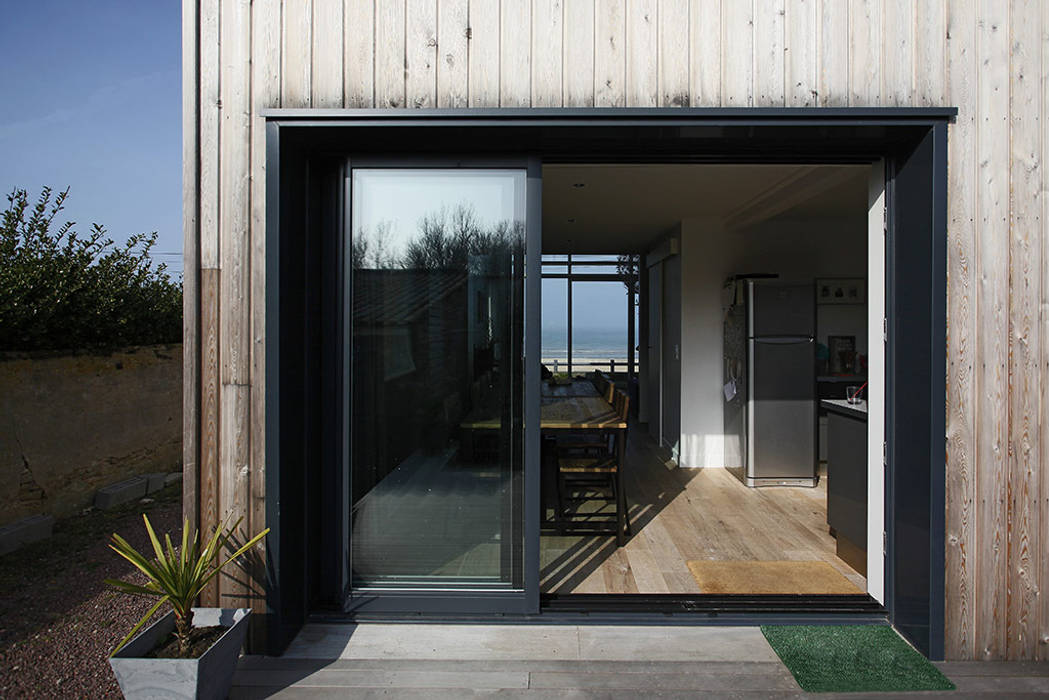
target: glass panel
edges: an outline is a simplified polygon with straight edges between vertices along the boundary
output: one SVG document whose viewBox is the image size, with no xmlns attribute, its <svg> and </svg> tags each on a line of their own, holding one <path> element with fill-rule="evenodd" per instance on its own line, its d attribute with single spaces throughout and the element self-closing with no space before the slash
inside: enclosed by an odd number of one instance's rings
<svg viewBox="0 0 1049 700">
<path fill-rule="evenodd" d="M 555 374 L 567 373 L 567 279 L 542 279 L 542 300 L 541 351 L 542 363 L 551 372 Z"/>
<path fill-rule="evenodd" d="M 525 170 L 469 170 L 353 169 L 352 174 L 352 241 L 351 564 L 355 587 L 522 589 L 523 543 L 522 381 Z"/>
<path fill-rule="evenodd" d="M 621 282 L 578 282 L 573 282 L 572 337 L 572 369 L 574 373 L 583 373 L 596 369 L 606 372 L 625 372 L 627 351 L 627 286 Z"/>
</svg>

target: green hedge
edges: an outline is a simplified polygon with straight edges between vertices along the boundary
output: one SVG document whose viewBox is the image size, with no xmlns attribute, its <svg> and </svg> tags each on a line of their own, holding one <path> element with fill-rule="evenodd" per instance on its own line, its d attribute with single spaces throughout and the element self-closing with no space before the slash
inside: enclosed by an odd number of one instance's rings
<svg viewBox="0 0 1049 700">
<path fill-rule="evenodd" d="M 157 233 L 132 235 L 123 247 L 116 246 L 99 224 L 93 224 L 88 234 L 82 236 L 73 230 L 74 222 L 55 223 L 68 195 L 68 189 L 54 196 L 50 188 L 44 188 L 32 206 L 25 190 L 16 190 L 7 196 L 8 204 L 0 222 L 0 351 L 103 350 L 126 346 L 181 342 L 182 325 L 182 284 L 169 278 L 164 264 L 154 265 L 149 253 L 157 241 Z"/>
</svg>

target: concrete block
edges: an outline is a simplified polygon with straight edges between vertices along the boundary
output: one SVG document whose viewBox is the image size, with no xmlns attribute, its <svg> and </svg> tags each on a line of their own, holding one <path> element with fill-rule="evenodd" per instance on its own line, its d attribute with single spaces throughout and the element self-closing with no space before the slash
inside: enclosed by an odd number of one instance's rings
<svg viewBox="0 0 1049 700">
<path fill-rule="evenodd" d="M 34 515 L 20 520 L 0 528 L 0 556 L 16 550 L 29 543 L 49 538 L 53 531 L 54 517 L 47 515 Z"/>
<path fill-rule="evenodd" d="M 153 493 L 162 489 L 165 487 L 167 474 L 163 473 L 149 473 L 142 476 L 147 480 L 147 493 Z"/>
<path fill-rule="evenodd" d="M 95 496 L 95 507 L 105 510 L 136 499 L 145 496 L 147 492 L 148 480 L 142 476 L 137 476 L 126 480 L 115 483 L 98 490 Z"/>
<path fill-rule="evenodd" d="M 178 482 L 179 483 L 183 480 L 183 475 L 181 471 L 177 472 L 172 472 L 167 474 L 165 478 L 165 486 L 167 486 Z"/>
</svg>

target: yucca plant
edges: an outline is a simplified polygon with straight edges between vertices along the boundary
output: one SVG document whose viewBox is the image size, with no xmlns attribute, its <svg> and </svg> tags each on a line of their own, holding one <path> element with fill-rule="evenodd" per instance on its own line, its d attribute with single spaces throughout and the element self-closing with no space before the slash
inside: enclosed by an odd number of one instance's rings
<svg viewBox="0 0 1049 700">
<path fill-rule="evenodd" d="M 169 535 L 165 533 L 163 546 L 155 533 L 147 516 L 142 515 L 156 558 L 151 560 L 114 532 L 110 547 L 147 576 L 149 580 L 143 585 L 106 578 L 105 583 L 124 593 L 159 598 L 157 602 L 143 617 L 113 651 L 113 655 L 124 646 L 166 601 L 171 604 L 175 617 L 175 636 L 178 642 L 179 657 L 188 657 L 193 616 L 192 606 L 204 588 L 224 567 L 245 553 L 269 532 L 267 528 L 251 539 L 220 564 L 215 565 L 243 518 L 238 519 L 230 528 L 225 528 L 225 522 L 217 526 L 202 548 L 197 530 L 189 537 L 189 520 L 184 520 L 180 547 L 176 550 Z"/>
</svg>

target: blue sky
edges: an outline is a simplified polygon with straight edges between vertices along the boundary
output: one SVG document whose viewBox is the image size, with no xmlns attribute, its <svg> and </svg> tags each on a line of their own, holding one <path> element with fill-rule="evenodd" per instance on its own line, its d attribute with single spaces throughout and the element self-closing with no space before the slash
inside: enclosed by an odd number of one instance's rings
<svg viewBox="0 0 1049 700">
<path fill-rule="evenodd" d="M 181 3 L 177 0 L 38 0 L 5 3 L 0 33 L 0 95 L 0 188 L 5 196 L 17 187 L 26 189 L 33 198 L 45 184 L 56 190 L 71 187 L 64 219 L 77 221 L 77 230 L 86 232 L 93 221 L 103 225 L 115 241 L 122 242 L 131 234 L 157 230 L 159 238 L 155 252 L 178 254 L 156 256 L 174 272 L 181 272 Z"/>
</svg>

